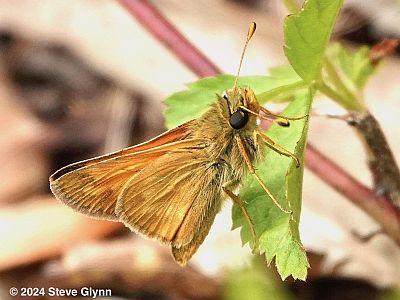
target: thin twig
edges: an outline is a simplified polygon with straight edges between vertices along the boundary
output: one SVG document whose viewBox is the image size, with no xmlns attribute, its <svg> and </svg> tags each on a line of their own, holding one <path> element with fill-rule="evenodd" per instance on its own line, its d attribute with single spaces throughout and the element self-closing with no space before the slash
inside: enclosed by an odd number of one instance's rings
<svg viewBox="0 0 400 300">
<path fill-rule="evenodd" d="M 305 165 L 319 176 L 324 181 L 338 191 L 380 223 L 385 232 L 395 241 L 400 245 L 400 212 L 387 198 L 376 196 L 374 192 L 363 185 L 347 173 L 340 167 L 326 157 L 312 146 L 308 144 Z M 180 58 L 194 73 L 200 77 L 220 74 L 222 72 L 218 68 L 185 39 L 148 1 L 144 0 L 118 0 L 134 17 L 138 19 L 145 28 L 154 35 L 157 39 L 171 50 L 173 54 Z M 181 45 L 174 48 L 173 43 Z"/>
<path fill-rule="evenodd" d="M 400 208 L 400 172 L 393 154 L 389 146 L 382 130 L 378 122 L 368 110 L 364 112 L 353 112 L 348 115 L 347 121 L 350 125 L 354 126 L 364 144 L 367 151 L 368 165 L 371 171 L 373 177 L 375 194 L 384 196 L 391 200 L 394 205 Z"/>
</svg>

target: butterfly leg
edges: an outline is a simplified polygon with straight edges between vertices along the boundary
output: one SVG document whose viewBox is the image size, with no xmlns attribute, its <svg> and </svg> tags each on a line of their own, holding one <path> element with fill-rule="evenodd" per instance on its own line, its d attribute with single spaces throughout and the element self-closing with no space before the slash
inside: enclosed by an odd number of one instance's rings
<svg viewBox="0 0 400 300">
<path fill-rule="evenodd" d="M 229 183 L 224 184 L 222 188 L 224 192 L 234 203 L 238 205 L 242 212 L 249 226 L 253 241 L 253 254 L 258 248 L 258 244 L 254 225 L 247 210 L 239 196 L 235 195 L 232 191 L 228 189 L 229 184 L 230 186 L 230 181 Z"/>
<path fill-rule="evenodd" d="M 281 206 L 277 200 L 265 185 L 261 179 L 256 173 L 254 168 L 248 155 L 246 149 L 240 136 L 236 136 L 235 139 L 238 146 L 240 152 L 243 157 L 250 172 L 255 178 L 263 189 L 272 200 L 277 207 L 283 212 L 286 213 L 291 214 L 291 211 L 285 209 Z"/>
<path fill-rule="evenodd" d="M 255 141 L 259 135 L 260 136 L 266 145 L 278 153 L 292 158 L 296 163 L 296 164 L 297 169 L 300 165 L 300 162 L 297 156 L 289 151 L 278 144 L 274 142 L 274 141 L 261 131 L 259 130 L 255 130 L 254 133 L 255 137 Z"/>
</svg>

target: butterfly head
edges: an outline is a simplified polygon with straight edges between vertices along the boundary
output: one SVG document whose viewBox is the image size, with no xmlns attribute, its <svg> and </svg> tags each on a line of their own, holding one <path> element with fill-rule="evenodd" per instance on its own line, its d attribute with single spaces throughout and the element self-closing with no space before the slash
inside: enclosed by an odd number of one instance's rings
<svg viewBox="0 0 400 300">
<path fill-rule="evenodd" d="M 241 129 L 245 127 L 248 123 L 250 121 L 256 122 L 256 119 L 260 111 L 260 106 L 257 100 L 253 91 L 249 88 L 238 87 L 225 92 L 222 97 L 226 102 L 228 107 L 229 117 L 229 123 L 232 128 L 237 129 Z"/>
</svg>

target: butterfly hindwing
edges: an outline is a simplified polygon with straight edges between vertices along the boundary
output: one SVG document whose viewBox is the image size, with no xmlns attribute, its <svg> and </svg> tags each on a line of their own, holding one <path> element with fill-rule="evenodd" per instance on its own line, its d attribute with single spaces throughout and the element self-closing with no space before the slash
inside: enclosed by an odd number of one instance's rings
<svg viewBox="0 0 400 300">
<path fill-rule="evenodd" d="M 180 152 L 170 153 L 160 158 L 133 177 L 126 185 L 118 200 L 116 212 L 121 221 L 133 230 L 178 248 L 190 244 L 195 237 L 197 238 L 201 228 L 206 228 L 207 233 L 211 225 L 207 217 L 212 221 L 221 206 L 222 198 L 221 193 L 214 181 L 216 176 L 214 167 L 210 166 L 209 160 L 200 149 L 188 152 Z"/>
</svg>

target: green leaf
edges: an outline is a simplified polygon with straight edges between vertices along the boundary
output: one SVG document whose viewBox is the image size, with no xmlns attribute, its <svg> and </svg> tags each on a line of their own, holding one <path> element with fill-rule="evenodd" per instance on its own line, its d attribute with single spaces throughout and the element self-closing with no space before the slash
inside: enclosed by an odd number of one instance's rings
<svg viewBox="0 0 400 300">
<path fill-rule="evenodd" d="M 366 110 L 365 104 L 363 100 L 363 96 L 362 91 L 368 79 L 373 73 L 375 69 L 370 60 L 369 55 L 369 50 L 367 47 L 363 47 L 352 53 L 345 48 L 341 44 L 337 43 L 328 49 L 326 58 L 324 62 L 323 75 L 323 83 L 319 85 L 319 90 L 347 110 L 361 112 Z"/>
<path fill-rule="evenodd" d="M 375 69 L 371 62 L 369 57 L 370 49 L 367 47 L 362 47 L 353 53 L 349 52 L 341 43 L 336 43 L 330 50 L 328 54 L 330 59 L 335 62 L 337 66 L 347 78 L 352 83 L 353 87 L 359 91 L 363 89 L 367 80 L 373 73 Z"/>
<path fill-rule="evenodd" d="M 284 27 L 285 43 L 284 52 L 293 68 L 303 80 L 309 83 L 312 81 L 320 79 L 322 65 L 322 61 L 326 47 L 330 38 L 331 34 L 336 18 L 343 3 L 343 0 L 306 0 L 303 7 L 298 13 L 288 16 L 285 21 Z"/>
<path fill-rule="evenodd" d="M 277 66 L 270 68 L 269 68 L 268 72 L 270 76 L 277 79 L 281 79 L 285 78 L 286 79 L 290 78 L 291 82 L 297 82 L 301 80 L 301 78 L 295 71 L 292 67 L 291 65 L 280 65 L 282 66 Z"/>
<path fill-rule="evenodd" d="M 185 122 L 198 117 L 207 110 L 208 106 L 216 100 L 216 93 L 220 94 L 225 90 L 233 87 L 235 76 L 231 75 L 220 75 L 215 77 L 210 77 L 202 79 L 188 85 L 188 90 L 175 93 L 166 99 L 167 108 L 165 112 L 166 124 L 167 128 L 173 128 Z M 239 78 L 238 83 L 239 86 L 247 86 L 251 87 L 256 95 L 269 91 L 283 85 L 287 85 L 295 82 L 299 78 L 294 76 L 288 77 L 254 76 L 245 76 Z"/>
<path fill-rule="evenodd" d="M 276 88 L 262 93 L 258 95 L 257 96 L 259 103 L 265 103 L 270 101 L 273 102 L 288 102 L 293 100 L 297 93 L 301 91 L 309 85 L 302 80 L 286 85 L 280 86 Z"/>
<path fill-rule="evenodd" d="M 265 159 L 256 166 L 256 171 L 271 192 L 282 206 L 293 211 L 292 215 L 285 214 L 275 205 L 251 174 L 247 177 L 240 191 L 240 196 L 244 201 L 254 224 L 259 243 L 260 250 L 265 253 L 266 260 L 269 264 L 274 257 L 278 272 L 283 279 L 291 275 L 295 279 L 306 279 L 308 263 L 305 251 L 302 246 L 298 229 L 301 207 L 302 184 L 304 165 L 304 151 L 307 137 L 308 119 L 305 118 L 291 122 L 291 126 L 285 128 L 274 125 L 267 131 L 267 135 L 278 144 L 295 154 L 301 160 L 301 165 L 298 169 L 292 159 L 281 155 L 268 148 L 265 155 Z M 297 96 L 295 100 L 289 104 L 282 115 L 295 117 L 304 116 L 309 114 L 313 92 L 308 90 Z M 233 221 L 233 228 L 242 227 L 241 234 L 243 242 L 252 241 L 248 225 L 239 208 L 235 206 L 232 213 Z"/>
<path fill-rule="evenodd" d="M 308 84 L 303 81 L 290 65 L 283 65 L 275 67 L 269 69 L 269 73 L 272 78 L 281 80 L 284 79 L 290 81 L 290 83 L 276 87 L 276 88 L 257 94 L 258 101 L 262 104 L 268 102 L 287 102 L 292 101 L 296 93 L 308 86 Z"/>
</svg>

